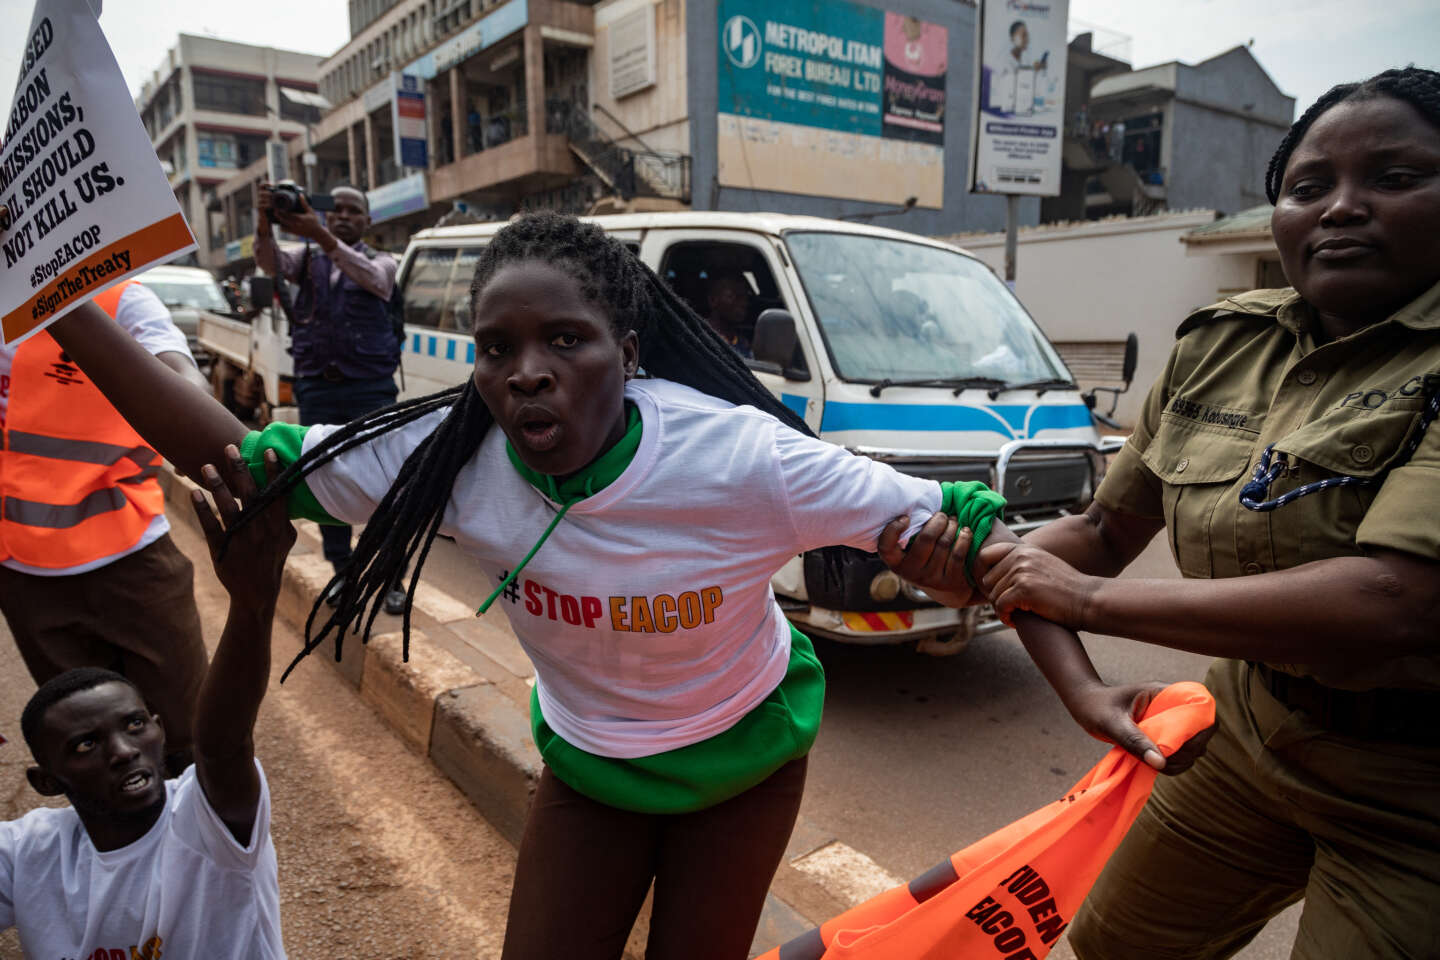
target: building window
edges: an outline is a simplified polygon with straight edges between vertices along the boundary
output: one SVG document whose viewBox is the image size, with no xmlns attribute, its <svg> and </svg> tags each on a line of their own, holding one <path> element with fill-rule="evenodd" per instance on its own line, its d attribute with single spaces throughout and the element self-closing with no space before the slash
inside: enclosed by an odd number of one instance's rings
<svg viewBox="0 0 1440 960">
<path fill-rule="evenodd" d="M 215 75 L 192 70 L 192 82 L 196 109 L 227 113 L 260 116 L 265 115 L 265 81 L 261 79 Z"/>
<path fill-rule="evenodd" d="M 1122 160 L 1130 165 L 1143 177 L 1153 183 L 1163 182 L 1163 179 L 1150 179 L 1160 175 L 1163 114 L 1155 112 L 1149 114 L 1124 118 L 1123 123 L 1123 135 Z"/>
<path fill-rule="evenodd" d="M 237 169 L 235 137 L 222 134 L 201 134 L 197 139 L 197 164 L 200 168 L 215 169 Z"/>
<path fill-rule="evenodd" d="M 318 123 L 321 118 L 321 112 L 316 106 L 297 103 L 292 101 L 282 93 L 280 98 L 281 114 L 282 119 L 310 125 Z"/>
</svg>

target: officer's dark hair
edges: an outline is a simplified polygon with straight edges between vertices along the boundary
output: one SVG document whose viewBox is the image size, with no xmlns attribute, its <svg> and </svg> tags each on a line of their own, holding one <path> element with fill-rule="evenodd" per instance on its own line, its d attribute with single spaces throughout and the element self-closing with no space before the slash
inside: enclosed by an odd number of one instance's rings
<svg viewBox="0 0 1440 960">
<path fill-rule="evenodd" d="M 22 712 L 21 721 L 22 735 L 32 753 L 39 759 L 37 750 L 40 731 L 46 715 L 52 706 L 74 694 L 109 683 L 121 683 L 138 690 L 132 682 L 122 675 L 111 670 L 95 667 L 82 667 L 69 670 L 52 678 L 40 686 L 30 699 Z"/>
<path fill-rule="evenodd" d="M 1343 102 L 1366 100 L 1388 97 L 1408 103 L 1440 129 L 1440 72 L 1412 66 L 1387 70 L 1361 82 L 1336 85 L 1319 98 L 1291 127 L 1271 158 L 1266 174 L 1266 194 L 1272 205 L 1278 202 L 1286 168 L 1293 152 L 1317 118 L 1331 108 Z"/>
<path fill-rule="evenodd" d="M 1026 26 L 1024 20 L 1016 20 L 1011 25 L 1009 29 L 1009 36 L 1013 39 L 1016 31 Z"/>
<path fill-rule="evenodd" d="M 457 474 L 474 455 L 495 420 L 469 379 L 464 384 L 429 396 L 401 402 L 356 420 L 333 432 L 292 464 L 247 506 L 242 522 L 297 485 L 303 477 L 343 453 L 380 435 L 448 407 L 446 415 L 407 458 L 361 534 L 350 561 L 320 595 L 323 599 L 340 582 L 337 605 L 316 631 L 313 625 L 325 606 L 318 597 L 306 622 L 306 643 L 284 675 L 334 631 L 337 661 L 346 629 L 368 637 L 385 593 L 413 562 L 403 622 L 403 652 L 408 656 L 410 612 L 423 565 L 441 523 Z M 471 286 L 471 316 L 484 288 L 501 268 L 528 260 L 560 267 L 577 281 L 584 296 L 605 311 L 618 336 L 632 330 L 638 335 L 640 364 L 647 375 L 673 380 L 729 402 L 757 407 L 799 431 L 810 432 L 800 417 L 781 403 L 756 379 L 744 362 L 707 323 L 620 242 L 595 225 L 551 212 L 524 215 L 498 232 L 480 254 Z"/>
</svg>

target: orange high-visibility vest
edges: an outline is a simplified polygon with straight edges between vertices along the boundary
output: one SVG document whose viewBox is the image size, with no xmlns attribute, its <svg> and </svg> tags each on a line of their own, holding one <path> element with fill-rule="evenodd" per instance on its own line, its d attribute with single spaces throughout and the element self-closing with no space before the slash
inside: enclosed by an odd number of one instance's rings
<svg viewBox="0 0 1440 960">
<path fill-rule="evenodd" d="M 0 560 L 12 559 L 33 567 L 59 569 L 86 564 L 120 554 L 138 542 L 165 504 L 157 477 L 162 461 L 45 331 L 22 343 L 13 357 L 8 415 L 0 439 Z M 94 297 L 94 302 L 115 318 L 121 296 L 133 281 L 126 281 Z"/>
</svg>

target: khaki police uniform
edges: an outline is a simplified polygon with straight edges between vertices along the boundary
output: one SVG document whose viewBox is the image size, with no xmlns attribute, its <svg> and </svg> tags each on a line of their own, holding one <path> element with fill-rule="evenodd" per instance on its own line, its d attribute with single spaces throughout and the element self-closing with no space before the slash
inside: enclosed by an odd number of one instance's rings
<svg viewBox="0 0 1440 960">
<path fill-rule="evenodd" d="M 1294 958 L 1440 958 L 1440 645 L 1431 654 L 1321 666 L 1217 660 L 1205 681 L 1216 695 L 1220 729 L 1195 769 L 1175 779 L 1163 778 L 1070 929 L 1072 945 L 1084 960 L 1230 957 L 1284 906 L 1306 898 Z M 1387 471 L 1419 429 L 1426 392 L 1440 387 L 1440 287 L 1439 283 L 1393 316 L 1347 337 L 1319 345 L 1314 314 L 1293 290 L 1261 290 L 1231 298 L 1188 317 L 1164 372 L 1149 394 L 1140 423 L 1097 491 L 1097 501 L 1118 512 L 1163 519 L 1174 558 L 1185 577 L 1212 578 L 1254 575 L 1381 548 L 1440 558 L 1440 424 L 1430 427 L 1410 461 Z M 1238 497 L 1266 446 L 1288 454 L 1289 468 L 1271 484 L 1269 499 L 1307 483 L 1340 475 L 1384 478 L 1380 486 L 1327 488 L 1266 513 L 1243 508 Z"/>
</svg>

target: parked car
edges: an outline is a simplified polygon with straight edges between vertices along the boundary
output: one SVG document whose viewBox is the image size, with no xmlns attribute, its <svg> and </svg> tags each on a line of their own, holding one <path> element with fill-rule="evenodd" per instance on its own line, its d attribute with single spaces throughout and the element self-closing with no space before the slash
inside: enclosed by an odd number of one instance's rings
<svg viewBox="0 0 1440 960">
<path fill-rule="evenodd" d="M 210 357 L 199 338 L 200 318 L 206 314 L 231 316 L 231 307 L 210 271 L 199 268 L 164 265 L 149 269 L 136 278 L 159 297 L 169 310 L 176 325 L 186 336 L 190 349 L 202 371 L 207 370 Z"/>
</svg>

